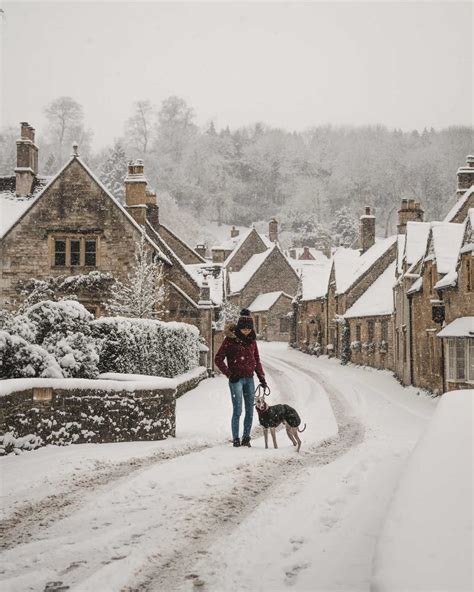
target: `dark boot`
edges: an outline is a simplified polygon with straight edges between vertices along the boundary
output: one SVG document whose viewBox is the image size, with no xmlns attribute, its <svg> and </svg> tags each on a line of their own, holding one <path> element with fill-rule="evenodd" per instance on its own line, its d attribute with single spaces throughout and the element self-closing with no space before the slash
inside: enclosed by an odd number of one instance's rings
<svg viewBox="0 0 474 592">
<path fill-rule="evenodd" d="M 240 447 L 241 445 L 240 439 L 239 438 L 235 438 L 233 441 L 233 446 L 236 447 Z"/>
<path fill-rule="evenodd" d="M 242 447 L 243 446 L 251 447 L 250 441 L 250 437 L 248 436 L 243 436 L 241 443 Z"/>
</svg>

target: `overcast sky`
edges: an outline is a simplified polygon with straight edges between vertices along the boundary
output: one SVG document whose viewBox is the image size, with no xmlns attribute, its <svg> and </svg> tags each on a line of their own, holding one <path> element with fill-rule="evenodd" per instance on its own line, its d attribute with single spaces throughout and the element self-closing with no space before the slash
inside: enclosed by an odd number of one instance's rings
<svg viewBox="0 0 474 592">
<path fill-rule="evenodd" d="M 1 126 L 27 120 L 40 131 L 44 128 L 43 106 L 58 96 L 70 95 L 84 106 L 87 125 L 93 129 L 96 149 L 119 136 L 136 100 L 149 99 L 158 106 L 169 94 L 183 97 L 195 110 L 200 126 L 212 119 L 218 128 L 229 124 L 231 128 L 260 121 L 294 131 L 321 124 L 383 124 L 404 129 L 431 127 L 439 128 L 455 124 L 473 124 L 473 4 L 469 2 L 262 2 L 233 3 L 175 2 L 29 2 L 0 0 L 6 16 L 2 19 L 2 67 Z"/>
</svg>

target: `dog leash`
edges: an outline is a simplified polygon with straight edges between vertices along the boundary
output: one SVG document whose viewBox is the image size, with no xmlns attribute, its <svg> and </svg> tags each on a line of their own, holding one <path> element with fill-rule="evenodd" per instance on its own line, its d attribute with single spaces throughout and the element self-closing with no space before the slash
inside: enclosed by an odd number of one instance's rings
<svg viewBox="0 0 474 592">
<path fill-rule="evenodd" d="M 255 390 L 254 395 L 261 396 L 262 393 L 263 393 L 264 396 L 270 396 L 271 392 L 270 388 L 267 386 L 263 387 L 260 383 Z M 262 389 L 262 392 L 261 394 L 260 389 Z"/>
</svg>

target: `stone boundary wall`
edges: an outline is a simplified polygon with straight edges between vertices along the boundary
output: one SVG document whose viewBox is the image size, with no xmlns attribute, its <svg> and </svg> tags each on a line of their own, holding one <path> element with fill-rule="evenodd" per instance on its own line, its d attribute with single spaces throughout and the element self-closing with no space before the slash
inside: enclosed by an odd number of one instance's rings
<svg viewBox="0 0 474 592">
<path fill-rule="evenodd" d="M 171 388 L 148 388 L 142 382 L 136 389 L 122 388 L 120 381 L 115 381 L 117 386 L 113 389 L 37 387 L 25 388 L 0 397 L 0 433 L 10 433 L 16 438 L 32 434 L 41 438 L 44 444 L 66 445 L 73 443 L 96 443 L 161 440 L 176 434 L 176 398 L 195 387 L 200 381 L 207 377 L 207 370 Z"/>
</svg>

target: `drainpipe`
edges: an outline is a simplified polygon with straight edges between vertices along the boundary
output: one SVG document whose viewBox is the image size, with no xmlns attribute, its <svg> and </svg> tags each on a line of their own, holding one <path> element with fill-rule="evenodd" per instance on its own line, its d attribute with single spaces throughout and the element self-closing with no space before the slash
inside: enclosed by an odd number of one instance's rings
<svg viewBox="0 0 474 592">
<path fill-rule="evenodd" d="M 446 381 L 445 360 L 445 350 L 444 343 L 445 341 L 442 337 L 441 342 L 441 354 L 442 374 L 442 385 L 443 393 L 447 392 Z"/>
<path fill-rule="evenodd" d="M 412 329 L 413 323 L 412 296 L 408 296 L 409 312 L 409 325 L 408 323 L 409 338 L 408 342 L 410 351 L 409 352 L 409 357 L 410 379 L 410 384 L 414 385 L 414 373 L 413 368 L 414 370 L 413 355 L 413 333 Z"/>
</svg>

